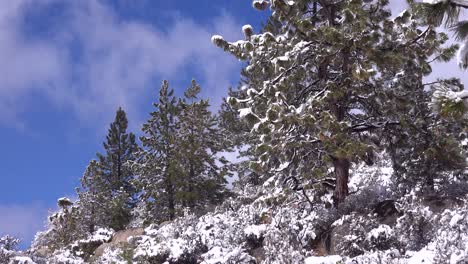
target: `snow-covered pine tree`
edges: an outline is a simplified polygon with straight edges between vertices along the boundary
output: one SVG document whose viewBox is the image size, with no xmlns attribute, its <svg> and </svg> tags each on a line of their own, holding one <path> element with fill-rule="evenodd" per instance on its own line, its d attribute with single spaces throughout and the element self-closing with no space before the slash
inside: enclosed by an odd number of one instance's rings
<svg viewBox="0 0 468 264">
<path fill-rule="evenodd" d="M 461 68 L 466 69 L 468 68 L 468 20 L 460 20 L 460 9 L 468 9 L 468 0 L 424 0 L 424 4 L 423 15 L 432 23 L 438 26 L 443 24 L 454 32 L 457 39 L 462 42 L 457 55 L 457 61 Z M 409 2 L 414 4 L 414 0 Z"/>
<path fill-rule="evenodd" d="M 20 241 L 20 240 L 10 235 L 5 235 L 1 237 L 0 238 L 0 263 L 10 263 L 11 258 L 14 256 L 15 252 Z"/>
<path fill-rule="evenodd" d="M 79 207 L 73 203 L 67 198 L 58 198 L 57 203 L 59 210 L 49 215 L 46 230 L 37 233 L 32 244 L 32 249 L 36 250 L 45 248 L 49 252 L 53 252 L 56 250 L 67 246 L 74 241 L 83 238 L 88 234 L 83 225 L 82 224 L 82 215 Z"/>
<path fill-rule="evenodd" d="M 430 62 L 425 68 L 423 64 L 412 65 L 407 63 L 404 70 L 405 73 L 412 73 L 413 78 L 409 74 L 402 74 L 393 80 L 392 88 L 395 100 L 387 108 L 398 114 L 401 125 L 391 130 L 386 131 L 391 156 L 394 164 L 395 174 L 400 182 L 399 186 L 408 189 L 415 187 L 420 190 L 433 193 L 435 190 L 444 191 L 447 180 L 462 176 L 466 165 L 464 154 L 460 145 L 461 137 L 466 129 L 466 123 L 461 121 L 452 122 L 463 115 L 458 106 L 464 106 L 463 102 L 459 102 L 454 105 L 450 103 L 438 104 L 442 91 L 448 91 L 452 94 L 460 94 L 464 88 L 458 79 L 440 79 L 433 82 L 424 83 L 423 77 L 430 71 L 430 63 L 437 61 L 449 62 L 457 51 L 458 45 L 452 45 L 445 48 L 438 48 L 436 52 L 426 59 Z M 397 19 L 416 20 L 421 27 L 432 28 L 438 27 L 445 19 L 447 24 L 458 15 L 458 6 L 442 4 L 446 7 L 439 10 L 430 5 L 409 1 L 410 10 L 403 13 Z M 448 35 L 442 34 L 432 41 L 439 41 L 441 46 L 448 39 Z M 404 57 L 410 57 L 411 50 Z M 430 35 L 424 37 L 431 41 Z"/>
<path fill-rule="evenodd" d="M 333 173 L 336 182 L 334 195 L 335 205 L 342 203 L 348 194 L 349 169 L 352 163 L 364 161 L 371 164 L 373 152 L 379 147 L 378 142 L 384 139 L 383 132 L 397 129 L 404 124 L 404 117 L 409 108 L 395 108 L 392 103 L 408 98 L 394 90 L 394 82 L 417 85 L 412 88 L 423 91 L 422 77 L 431 73 L 430 58 L 442 59 L 453 51 L 453 46 L 446 49 L 440 47 L 448 37 L 435 31 L 435 26 L 424 23 L 407 11 L 393 19 L 387 7 L 388 0 L 348 0 L 344 1 L 308 0 L 292 1 L 274 0 L 269 1 L 254 1 L 254 6 L 262 10 L 265 3 L 270 5 L 273 17 L 284 25 L 279 34 L 267 32 L 255 36 L 248 27 L 244 27 L 245 40 L 229 43 L 220 36 L 212 36 L 214 44 L 233 54 L 240 59 L 248 61 L 247 73 L 260 79 L 257 83 L 250 83 L 247 92 L 248 98 L 230 98 L 230 103 L 238 108 L 241 115 L 251 122 L 253 131 L 260 135 L 261 143 L 256 145 L 256 162 L 251 165 L 259 171 L 267 169 L 278 174 L 284 182 L 291 180 L 304 182 L 306 187 Z M 428 104 L 428 97 L 417 98 Z M 412 104 L 411 100 L 403 100 L 402 104 Z M 418 110 L 415 104 L 411 109 L 415 114 Z"/>
<path fill-rule="evenodd" d="M 239 155 L 240 161 L 234 164 L 238 179 L 235 183 L 241 186 L 248 184 L 259 185 L 265 180 L 269 178 L 268 171 L 259 172 L 250 168 L 249 164 L 251 159 L 255 156 L 255 147 L 260 141 L 260 137 L 255 131 L 251 131 L 249 124 L 245 119 L 239 117 L 238 110 L 228 103 L 226 98 L 223 98 L 223 103 L 219 112 L 220 118 L 220 127 L 224 130 L 223 133 L 230 136 L 226 137 L 229 143 L 239 151 Z M 252 75 L 244 69 L 241 70 L 241 80 L 236 90 L 231 88 L 228 90 L 228 98 L 237 98 L 241 100 L 248 98 L 247 87 L 261 85 L 263 81 L 272 78 L 272 74 Z M 262 32 L 269 32 L 273 34 L 280 34 L 283 25 L 273 17 L 269 17 L 267 21 L 262 27 Z M 254 32 L 248 25 L 243 29 Z"/>
<path fill-rule="evenodd" d="M 130 214 L 128 206 L 128 195 L 121 195 L 126 193 L 122 190 L 113 191 L 107 181 L 98 161 L 92 160 L 86 169 L 81 179 L 81 188 L 77 188 L 78 198 L 76 205 L 79 211 L 80 227 L 82 231 L 90 234 L 100 227 L 110 227 L 119 230 L 123 228 L 128 221 Z"/>
<path fill-rule="evenodd" d="M 88 225 L 92 233 L 95 226 L 108 227 L 118 230 L 123 229 L 130 219 L 130 211 L 135 202 L 136 196 L 136 190 L 132 184 L 133 174 L 127 164 L 129 162 L 135 159 L 134 153 L 137 151 L 138 147 L 136 143 L 134 133 L 127 133 L 128 123 L 126 114 L 122 108 L 119 108 L 116 113 L 115 120 L 111 123 L 106 140 L 103 144 L 106 154 L 97 153 L 98 161 L 91 161 L 81 180 L 81 188 L 77 189 L 80 207 L 83 212 L 83 218 L 91 218 Z"/>
<path fill-rule="evenodd" d="M 127 165 L 127 162 L 134 160 L 135 158 L 134 154 L 138 149 L 135 139 L 135 134 L 127 132 L 128 126 L 128 120 L 125 111 L 121 108 L 119 108 L 116 113 L 115 120 L 111 123 L 106 140 L 103 144 L 105 151 L 105 155 L 97 153 L 99 164 L 104 174 L 104 177 L 108 183 L 111 190 L 114 192 L 122 190 L 127 193 L 129 202 L 131 204 L 135 198 L 135 189 L 131 182 L 133 178 L 133 173 Z"/>
<path fill-rule="evenodd" d="M 164 80 L 159 92 L 159 101 L 153 104 L 155 109 L 151 114 L 150 118 L 143 126 L 142 130 L 145 135 L 140 138 L 144 148 L 144 150 L 137 152 L 137 160 L 133 162 L 132 167 L 138 176 L 135 183 L 142 192 L 140 199 L 146 204 L 147 210 L 147 215 L 145 218 L 150 221 L 159 221 L 172 220 L 176 215 L 176 188 L 180 180 L 181 170 L 177 156 L 177 145 L 178 117 L 180 110 L 177 99 L 174 95 L 174 90 L 169 88 L 168 82 Z"/>
<path fill-rule="evenodd" d="M 177 135 L 178 161 L 182 169 L 183 180 L 180 183 L 176 191 L 177 198 L 184 207 L 188 207 L 194 209 L 198 208 L 203 209 L 209 204 L 216 204 L 222 201 L 226 193 L 225 185 L 228 172 L 228 161 L 218 153 L 225 149 L 225 135 L 222 135 L 218 122 L 218 118 L 211 113 L 209 109 L 209 100 L 197 98 L 202 88 L 193 79 L 191 85 L 185 92 L 183 99 L 179 101 L 181 111 L 179 119 L 179 130 Z"/>
<path fill-rule="evenodd" d="M 239 152 L 238 161 L 231 164 L 232 170 L 236 172 L 238 178 L 235 182 L 235 184 L 242 186 L 249 184 L 257 185 L 261 183 L 262 179 L 266 179 L 265 175 L 257 173 L 257 172 L 249 168 L 249 160 L 252 158 L 255 144 L 254 142 L 258 142 L 258 138 L 255 134 L 251 133 L 248 123 L 239 117 L 237 110 L 230 105 L 226 100 L 226 98 L 223 98 L 223 102 L 219 111 L 219 126 L 225 136 L 226 143 L 230 148 Z M 228 94 L 230 98 L 234 96 L 240 98 L 245 91 L 241 89 L 234 90 L 229 89 Z"/>
</svg>

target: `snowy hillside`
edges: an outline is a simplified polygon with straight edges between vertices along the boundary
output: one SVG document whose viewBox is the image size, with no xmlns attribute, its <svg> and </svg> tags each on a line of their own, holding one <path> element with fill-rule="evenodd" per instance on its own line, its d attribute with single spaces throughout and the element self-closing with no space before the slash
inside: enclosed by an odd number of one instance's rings
<svg viewBox="0 0 468 264">
<path fill-rule="evenodd" d="M 389 177 L 391 173 L 387 159 L 381 158 L 378 167 L 358 166 L 354 169 L 351 181 L 355 191 L 344 205 L 336 209 L 326 205 L 311 206 L 300 192 L 291 191 L 274 178 L 260 186 L 236 186 L 236 197 L 228 200 L 211 212 L 199 217 L 189 214 L 170 222 L 148 226 L 136 233 L 134 228 L 118 242 L 111 238 L 117 236 L 110 230 L 98 229 L 94 235 L 86 239 L 78 240 L 64 248 L 49 252 L 43 248 L 33 248 L 29 254 L 31 261 L 27 262 L 25 257 L 15 258 L 12 263 L 196 263 L 325 263 L 465 263 L 468 259 L 468 197 L 457 193 L 436 197 L 397 197 L 391 193 Z M 327 194 L 308 189 L 307 195 L 314 199 L 327 198 Z M 468 186 L 464 185 L 452 190 L 468 194 Z"/>
</svg>

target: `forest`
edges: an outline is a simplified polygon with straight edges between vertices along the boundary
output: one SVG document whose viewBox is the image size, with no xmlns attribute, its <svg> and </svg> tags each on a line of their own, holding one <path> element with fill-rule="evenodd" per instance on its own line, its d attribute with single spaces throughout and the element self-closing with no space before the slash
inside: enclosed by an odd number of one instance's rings
<svg viewBox="0 0 468 264">
<path fill-rule="evenodd" d="M 118 108 L 103 143 L 103 150 L 86 167 L 76 190 L 77 199 L 58 198 L 58 210 L 48 216 L 46 228 L 37 234 L 29 250 L 17 250 L 18 239 L 8 235 L 0 238 L 0 263 L 24 264 L 67 263 L 162 263 L 166 264 L 277 263 L 335 264 L 342 263 L 468 263 L 468 174 L 467 165 L 468 143 L 468 93 L 459 79 L 450 77 L 428 81 L 434 62 L 453 63 L 454 57 L 461 69 L 468 69 L 468 23 L 460 15 L 468 6 L 467 0 L 408 0 L 408 8 L 400 14 L 392 14 L 388 6 L 390 0 L 254 0 L 251 6 L 261 12 L 272 12 L 262 28 L 256 29 L 249 25 L 242 26 L 244 39 L 232 42 L 219 35 L 212 36 L 213 48 L 221 49 L 245 63 L 238 86 L 230 89 L 219 109 L 212 107 L 209 100 L 201 96 L 202 87 L 194 80 L 188 84 L 183 95 L 177 95 L 168 81 L 163 81 L 155 91 L 152 109 L 138 133 L 130 130 L 125 108 Z M 226 157 L 233 153 L 235 160 Z"/>
</svg>

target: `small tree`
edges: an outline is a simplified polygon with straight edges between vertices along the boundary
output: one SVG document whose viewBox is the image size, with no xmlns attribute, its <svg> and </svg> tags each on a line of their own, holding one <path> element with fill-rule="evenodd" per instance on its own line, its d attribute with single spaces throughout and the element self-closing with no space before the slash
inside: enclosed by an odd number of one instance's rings
<svg viewBox="0 0 468 264">
<path fill-rule="evenodd" d="M 183 100 L 179 102 L 181 110 L 179 120 L 180 129 L 177 135 L 179 160 L 182 171 L 183 179 L 177 191 L 177 194 L 183 205 L 192 208 L 204 208 L 207 203 L 219 203 L 226 192 L 225 188 L 228 162 L 221 156 L 218 153 L 226 148 L 224 141 L 225 141 L 218 124 L 218 118 L 214 116 L 208 109 L 209 105 L 208 100 L 198 99 L 198 95 L 201 90 L 200 86 L 193 80 L 190 87 L 185 91 Z"/>
<path fill-rule="evenodd" d="M 138 148 L 136 143 L 134 133 L 127 133 L 128 123 L 125 112 L 120 107 L 116 113 L 115 121 L 111 123 L 106 140 L 103 144 L 106 154 L 97 154 L 98 161 L 91 161 L 81 180 L 81 188 L 77 189 L 80 200 L 79 204 L 83 213 L 83 218 L 88 224 L 89 232 L 93 233 L 95 226 L 108 227 L 118 230 L 123 229 L 130 219 L 130 212 L 136 201 L 136 189 L 132 184 L 133 174 L 127 164 L 135 159 L 134 154 Z"/>
<path fill-rule="evenodd" d="M 151 114 L 150 118 L 143 126 L 142 131 L 146 134 L 140 138 L 145 149 L 137 153 L 137 159 L 133 164 L 134 171 L 139 175 L 136 181 L 138 186 L 142 192 L 141 198 L 147 205 L 149 218 L 161 221 L 174 219 L 176 215 L 176 188 L 180 179 L 180 167 L 176 158 L 177 153 L 176 144 L 177 146 L 178 116 L 180 110 L 177 104 L 177 100 L 172 89 L 170 89 L 167 81 L 164 80 L 159 92 L 159 101 L 153 104 L 155 109 Z"/>
<path fill-rule="evenodd" d="M 9 263 L 10 259 L 15 255 L 15 251 L 17 250 L 17 245 L 19 244 L 20 240 L 12 236 L 8 235 L 4 235 L 3 237 L 0 237 L 0 263 Z"/>
</svg>

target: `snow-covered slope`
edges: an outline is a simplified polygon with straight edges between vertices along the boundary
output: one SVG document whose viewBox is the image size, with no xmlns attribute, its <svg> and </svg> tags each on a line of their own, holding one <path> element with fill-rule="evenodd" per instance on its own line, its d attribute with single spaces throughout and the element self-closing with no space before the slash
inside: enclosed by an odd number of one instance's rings
<svg viewBox="0 0 468 264">
<path fill-rule="evenodd" d="M 40 257 L 36 248 L 31 251 L 31 258 L 37 263 L 211 263 L 385 263 L 468 263 L 468 196 L 418 196 L 411 194 L 400 197 L 390 191 L 392 186 L 392 171 L 386 158 L 382 157 L 377 167 L 355 166 L 350 184 L 352 193 L 341 207 L 336 209 L 326 202 L 329 196 L 323 188 L 308 189 L 306 193 L 314 203 L 310 204 L 301 192 L 295 192 L 284 186 L 282 181 L 274 177 L 259 186 L 236 186 L 237 196 L 226 201 L 212 212 L 199 216 L 189 214 L 174 221 L 145 227 L 144 234 L 128 237 L 127 242 L 115 244 L 111 242 L 112 230 L 102 230 L 87 239 L 77 241 L 68 246 Z M 108 243 L 103 252 L 95 255 L 85 256 L 83 249 L 93 250 L 102 243 Z"/>
</svg>

